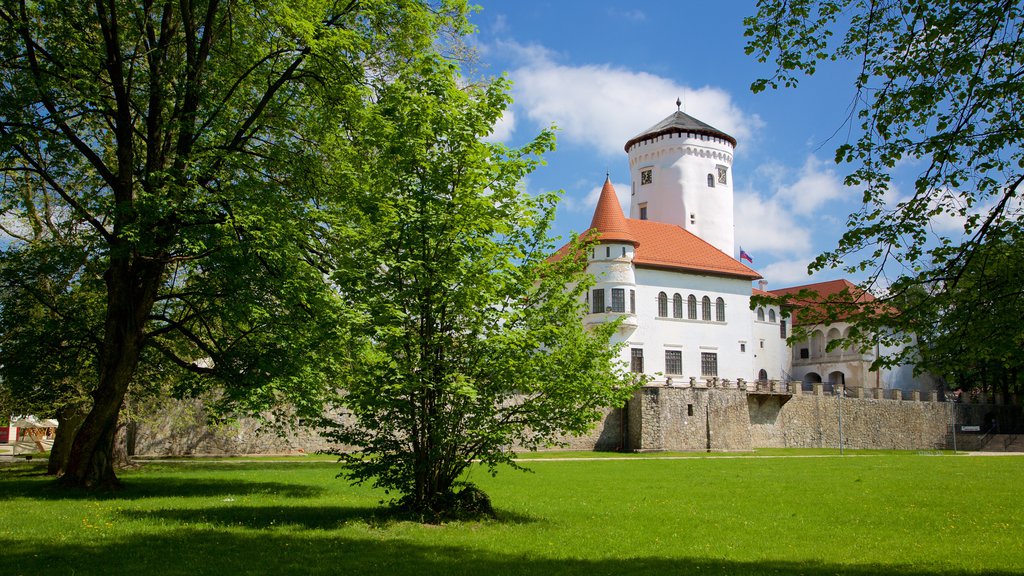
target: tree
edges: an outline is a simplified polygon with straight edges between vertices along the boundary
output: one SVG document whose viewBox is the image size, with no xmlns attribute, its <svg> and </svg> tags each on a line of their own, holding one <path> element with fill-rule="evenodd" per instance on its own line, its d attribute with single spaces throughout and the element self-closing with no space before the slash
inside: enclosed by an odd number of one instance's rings
<svg viewBox="0 0 1024 576">
<path fill-rule="evenodd" d="M 581 433 L 593 425 L 603 407 L 621 405 L 632 392 L 631 380 L 615 365 L 617 350 L 608 343 L 614 324 L 587 333 L 581 323 L 585 260 L 580 249 L 557 261 L 547 260 L 555 248 L 547 234 L 556 202 L 552 193 L 532 196 L 521 189 L 521 181 L 540 161 L 538 155 L 554 145 L 548 131 L 520 150 L 481 142 L 507 105 L 506 82 L 500 79 L 486 86 L 460 86 L 456 68 L 428 57 L 411 71 L 378 89 L 371 125 L 354 151 L 364 160 L 355 178 L 341 184 L 352 191 L 345 208 L 356 212 L 362 223 L 335 237 L 342 264 L 333 279 L 365 316 L 356 333 L 358 344 L 350 347 L 344 404 L 349 416 L 332 433 L 341 446 L 358 450 L 340 453 L 346 478 L 402 494 L 397 504 L 429 520 L 489 508 L 484 494 L 462 483 L 463 474 L 478 460 L 493 473 L 500 464 L 510 464 L 515 449 L 533 449 L 556 441 L 559 434 Z"/>
<path fill-rule="evenodd" d="M 321 101 L 345 102 L 353 110 L 363 105 L 367 78 L 388 75 L 416 52 L 431 49 L 438 28 L 463 26 L 464 6 L 458 1 L 433 6 L 417 0 L 357 3 L 328 0 L 249 2 L 240 0 L 170 1 L 4 1 L 0 6 L 0 173 L 29 175 L 49 191 L 58 217 L 81 221 L 76 244 L 87 248 L 88 270 L 100 270 L 103 285 L 91 409 L 75 437 L 63 482 L 92 488 L 118 485 L 110 458 L 120 409 L 146 350 L 155 351 L 181 371 L 199 377 L 213 377 L 228 385 L 225 398 L 258 407 L 287 395 L 314 405 L 330 379 L 326 351 L 337 345 L 339 308 L 324 282 L 314 242 L 321 227 L 317 207 L 322 201 L 319 135 L 353 127 L 344 118 L 323 117 Z M 4 195 L 15 194 L 10 177 L 4 181 Z M 19 251 L 24 244 L 13 240 L 4 250 Z"/>
<path fill-rule="evenodd" d="M 949 387 L 970 390 L 975 388 L 991 392 L 998 391 L 1006 395 L 1020 390 L 1024 361 L 1019 351 L 1024 347 L 1024 328 L 1019 320 L 1024 317 L 1024 269 L 1020 265 L 1020 255 L 1024 247 L 1024 234 L 1019 233 L 1004 241 L 990 241 L 978 249 L 975 256 L 967 266 L 955 289 L 947 292 L 945 302 L 929 298 L 934 313 L 929 324 L 921 324 L 921 368 L 945 378 Z"/>
<path fill-rule="evenodd" d="M 978 292 L 960 289 L 962 279 L 987 242 L 999 243 L 1020 230 L 1022 207 L 1019 196 L 1024 174 L 1024 92 L 1021 79 L 1024 74 L 1024 7 L 1019 1 L 975 2 L 955 0 L 923 1 L 851 0 L 759 0 L 757 15 L 746 19 L 747 53 L 775 64 L 774 73 L 753 83 L 752 91 L 798 86 L 801 74 L 811 75 L 828 61 L 854 61 L 860 69 L 853 84 L 855 108 L 851 116 L 856 137 L 837 146 L 835 161 L 851 165 L 845 184 L 863 190 L 863 207 L 851 216 L 837 247 L 815 258 L 808 271 L 840 267 L 851 273 L 868 273 L 860 288 L 885 292 L 850 319 L 862 325 L 861 335 L 873 334 L 894 343 L 907 343 L 909 334 L 932 314 L 932 299 L 912 297 L 917 289 L 940 301 L 954 295 L 958 307 L 979 305 Z M 920 167 L 911 197 L 891 202 L 895 172 L 902 166 Z M 931 222 L 940 215 L 963 220 L 962 234 L 945 235 L 935 232 Z M 917 352 L 908 346 L 904 356 L 887 359 L 896 363 Z"/>
</svg>

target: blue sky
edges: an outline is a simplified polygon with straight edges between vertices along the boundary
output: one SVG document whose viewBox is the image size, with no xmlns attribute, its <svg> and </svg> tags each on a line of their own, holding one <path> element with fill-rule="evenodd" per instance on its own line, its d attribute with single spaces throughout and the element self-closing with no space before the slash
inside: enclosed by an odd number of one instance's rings
<svg viewBox="0 0 1024 576">
<path fill-rule="evenodd" d="M 849 213 L 859 207 L 860 194 L 841 185 L 850 167 L 833 163 L 834 148 L 852 137 L 847 119 L 853 97 L 852 68 L 845 64 L 827 64 L 797 88 L 753 94 L 748 87 L 756 79 L 774 70 L 744 54 L 743 17 L 755 13 L 754 1 L 687 2 L 671 1 L 634 2 L 511 0 L 481 0 L 482 10 L 471 18 L 477 27 L 478 73 L 489 75 L 507 74 L 512 81 L 514 102 L 492 137 L 512 145 L 521 144 L 552 123 L 558 126 L 558 148 L 526 183 L 530 191 L 562 189 L 565 193 L 556 217 L 555 232 L 563 236 L 587 229 L 606 170 L 624 202 L 630 182 L 624 142 L 675 111 L 675 98 L 681 97 L 689 114 L 734 136 L 738 141 L 733 167 L 737 252 L 740 246 L 755 259 L 753 265 L 775 288 L 847 276 L 837 269 L 807 277 L 806 266 L 816 254 L 834 247 Z"/>
</svg>

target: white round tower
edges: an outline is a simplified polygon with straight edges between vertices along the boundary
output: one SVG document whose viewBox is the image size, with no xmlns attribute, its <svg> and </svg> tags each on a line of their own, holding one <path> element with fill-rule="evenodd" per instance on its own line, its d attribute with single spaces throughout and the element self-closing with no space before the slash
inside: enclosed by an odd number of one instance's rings
<svg viewBox="0 0 1024 576">
<path fill-rule="evenodd" d="M 639 243 L 629 228 L 610 179 L 606 179 L 592 221 L 588 234 L 596 234 L 596 241 L 592 246 L 588 255 L 587 272 L 595 278 L 595 284 L 587 295 L 588 313 L 585 319 L 585 324 L 603 323 L 621 318 L 620 331 L 629 331 L 637 326 L 635 270 L 633 264 L 636 249 Z"/>
<path fill-rule="evenodd" d="M 733 154 L 736 143 L 734 138 L 678 110 L 657 124 L 629 140 L 625 146 L 630 166 L 632 185 L 630 218 L 675 224 L 703 239 L 731 257 L 734 251 L 734 229 L 732 171 Z"/>
</svg>

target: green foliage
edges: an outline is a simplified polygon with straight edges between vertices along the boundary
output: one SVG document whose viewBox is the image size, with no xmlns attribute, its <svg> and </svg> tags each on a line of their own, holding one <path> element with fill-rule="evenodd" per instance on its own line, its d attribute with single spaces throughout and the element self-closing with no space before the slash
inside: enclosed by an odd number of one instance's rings
<svg viewBox="0 0 1024 576">
<path fill-rule="evenodd" d="M 979 2 L 955 0 L 898 2 L 853 0 L 760 0 L 757 14 L 746 19 L 747 53 L 776 66 L 773 75 L 753 82 L 752 90 L 797 86 L 802 75 L 814 73 L 823 61 L 851 61 L 860 68 L 854 83 L 853 139 L 837 146 L 835 160 L 851 166 L 845 184 L 863 190 L 863 206 L 849 217 L 846 230 L 836 248 L 819 256 L 809 267 L 810 271 L 841 267 L 851 273 L 868 273 L 863 289 L 880 286 L 887 294 L 874 303 L 863 306 L 855 319 L 868 333 L 896 335 L 927 320 L 930 306 L 906 307 L 917 289 L 950 305 L 977 307 L 984 301 L 968 302 L 979 293 L 958 287 L 966 270 L 990 239 L 996 242 L 1020 231 L 1022 211 L 1019 188 L 1024 178 L 1024 92 L 1019 79 L 1024 70 L 1024 6 L 1020 1 Z M 901 169 L 919 169 L 910 196 L 897 197 L 893 175 Z M 939 233 L 933 223 L 940 217 L 963 223 L 962 230 L 952 234 Z"/>
<path fill-rule="evenodd" d="M 340 346 L 344 311 L 324 280 L 325 265 L 317 240 L 327 226 L 320 209 L 329 194 L 345 192 L 324 187 L 326 137 L 337 147 L 360 132 L 360 110 L 369 100 L 365 85 L 391 76 L 416 54 L 432 51 L 440 30 L 465 31 L 465 2 L 292 0 L 265 2 L 229 1 L 86 2 L 82 0 L 29 2 L 0 1 L 0 173 L 5 225 L 5 252 L 22 251 L 41 220 L 63 227 L 70 240 L 51 249 L 76 251 L 84 284 L 67 282 L 62 286 L 84 298 L 102 294 L 85 331 L 95 338 L 94 385 L 89 386 L 96 400 L 77 437 L 70 480 L 90 485 L 115 484 L 108 457 L 120 406 L 144 364 L 179 371 L 182 390 L 193 392 L 211 377 L 226 387 L 225 405 L 259 411 L 289 397 L 303 410 L 312 411 L 330 391 L 334 369 L 329 352 Z M 64 344 L 67 327 L 56 322 L 40 327 L 39 342 Z M 19 290 L 32 291 L 36 276 L 23 274 Z"/>
<path fill-rule="evenodd" d="M 1024 267 L 1020 266 L 1021 254 L 1024 249 L 1024 233 L 1018 233 L 1005 240 L 990 239 L 965 266 L 961 279 L 953 289 L 937 298 L 928 296 L 921 291 L 907 306 L 919 317 L 921 307 L 930 312 L 918 330 L 921 340 L 922 369 L 946 377 L 949 388 L 980 389 L 1005 393 L 1018 392 L 1022 389 L 1021 378 L 1024 360 L 1020 352 L 1024 347 L 1024 329 L 1020 321 L 1024 316 Z"/>
<path fill-rule="evenodd" d="M 554 194 L 529 195 L 521 187 L 523 178 L 540 163 L 539 154 L 554 146 L 550 131 L 517 151 L 482 141 L 507 104 L 507 82 L 500 79 L 485 86 L 461 86 L 455 67 L 428 57 L 403 74 L 378 87 L 365 129 L 353 151 L 361 161 L 354 178 L 342 179 L 349 193 L 343 209 L 360 224 L 335 231 L 334 245 L 339 265 L 333 281 L 362 317 L 348 352 L 344 404 L 351 417 L 334 434 L 340 445 L 358 447 L 359 452 L 343 454 L 345 477 L 402 493 L 401 503 L 431 519 L 449 513 L 458 479 L 474 459 L 492 469 L 511 460 L 514 448 L 534 449 L 556 441 L 558 435 L 580 433 L 592 427 L 602 408 L 621 404 L 632 390 L 629 380 L 613 365 L 618 351 L 608 344 L 613 325 L 587 333 L 581 322 L 585 262 L 578 251 L 556 261 L 547 260 L 556 248 L 548 234 L 556 199 Z"/>
</svg>

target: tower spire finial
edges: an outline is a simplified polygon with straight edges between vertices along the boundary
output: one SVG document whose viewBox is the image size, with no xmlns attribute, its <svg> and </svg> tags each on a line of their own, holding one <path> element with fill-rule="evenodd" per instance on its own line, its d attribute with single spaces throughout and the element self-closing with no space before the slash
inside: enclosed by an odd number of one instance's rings
<svg viewBox="0 0 1024 576">
<path fill-rule="evenodd" d="M 676 103 L 677 105 L 677 111 L 681 111 L 682 102 L 681 98 L 677 97 Z"/>
</svg>

